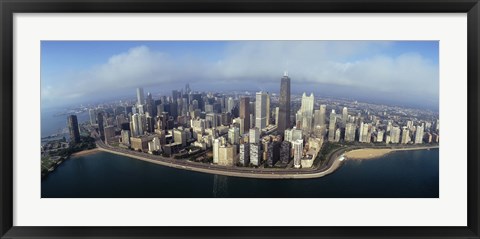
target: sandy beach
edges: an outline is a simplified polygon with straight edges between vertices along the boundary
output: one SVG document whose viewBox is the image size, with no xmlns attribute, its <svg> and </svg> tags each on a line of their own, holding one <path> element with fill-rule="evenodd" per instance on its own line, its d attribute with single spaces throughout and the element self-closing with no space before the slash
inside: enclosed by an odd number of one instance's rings
<svg viewBox="0 0 480 239">
<path fill-rule="evenodd" d="M 95 148 L 93 149 L 80 151 L 80 152 L 73 153 L 71 156 L 80 156 L 92 154 L 99 152 L 98 148 Z"/>
<path fill-rule="evenodd" d="M 433 148 L 438 148 L 438 146 L 434 146 L 430 147 L 421 147 L 399 148 L 392 148 L 380 149 L 370 148 L 358 149 L 350 151 L 345 153 L 345 156 L 349 159 L 371 159 L 380 157 L 392 152 L 397 151 L 417 150 L 421 150 Z"/>
</svg>

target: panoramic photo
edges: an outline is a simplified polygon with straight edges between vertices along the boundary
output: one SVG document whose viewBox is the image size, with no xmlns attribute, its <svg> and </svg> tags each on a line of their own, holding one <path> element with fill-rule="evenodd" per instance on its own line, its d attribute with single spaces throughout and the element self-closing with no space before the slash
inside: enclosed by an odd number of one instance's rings
<svg viewBox="0 0 480 239">
<path fill-rule="evenodd" d="M 439 198 L 439 41 L 296 41 L 266 40 L 262 41 L 41 41 L 41 143 L 40 162 L 41 198 Z"/>
</svg>

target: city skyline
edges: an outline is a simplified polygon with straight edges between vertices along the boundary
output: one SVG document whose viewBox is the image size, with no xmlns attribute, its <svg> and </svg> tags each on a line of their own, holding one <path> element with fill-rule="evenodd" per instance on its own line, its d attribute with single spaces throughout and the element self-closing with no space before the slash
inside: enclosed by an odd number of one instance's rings
<svg viewBox="0 0 480 239">
<path fill-rule="evenodd" d="M 143 87 L 154 92 L 164 89 L 181 89 L 187 82 L 200 91 L 240 90 L 263 91 L 279 93 L 278 82 L 278 73 L 287 70 L 293 76 L 291 94 L 307 92 L 322 96 L 347 97 L 373 101 L 381 100 L 386 103 L 420 106 L 438 109 L 438 42 L 342 41 L 231 41 L 119 42 L 55 42 L 43 41 L 42 46 L 42 73 L 41 77 L 42 107 L 57 106 L 64 104 L 87 103 L 93 100 L 103 100 L 121 95 L 131 95 L 131 88 Z"/>
<path fill-rule="evenodd" d="M 371 104 L 354 101 L 325 99 L 317 101 L 313 93 L 292 96 L 290 90 L 295 83 L 285 71 L 279 80 L 280 95 L 272 94 L 262 91 L 255 92 L 254 97 L 250 94 L 228 94 L 198 91 L 188 83 L 181 89 L 171 89 L 170 94 L 154 97 L 149 91 L 146 95 L 142 86 L 131 90 L 137 96 L 129 100 L 85 106 L 53 115 L 59 117 L 67 116 L 67 130 L 42 137 L 41 152 L 41 163 L 42 180 L 53 172 L 63 170 L 58 165 L 69 161 L 70 156 L 94 154 L 106 152 L 102 157 L 124 156 L 158 165 L 220 176 L 261 179 L 308 179 L 313 180 L 332 174 L 351 161 L 380 158 L 397 151 L 425 151 L 436 150 L 437 154 L 432 154 L 431 159 L 437 161 L 440 137 L 440 124 L 438 113 L 427 111 L 380 104 Z M 222 188 L 215 180 L 212 196 L 218 197 L 217 191 Z M 429 197 L 439 197 L 433 182 Z M 292 191 L 287 197 L 297 197 L 302 193 Z M 183 172 L 177 171 L 171 175 L 174 179 Z M 255 197 L 262 192 L 256 192 L 251 197 Z M 385 194 L 389 198 L 395 194 Z"/>
</svg>

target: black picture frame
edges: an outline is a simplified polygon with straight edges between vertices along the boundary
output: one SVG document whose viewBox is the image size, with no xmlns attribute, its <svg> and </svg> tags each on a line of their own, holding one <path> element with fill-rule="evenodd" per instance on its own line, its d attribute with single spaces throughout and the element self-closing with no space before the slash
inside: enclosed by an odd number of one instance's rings
<svg viewBox="0 0 480 239">
<path fill-rule="evenodd" d="M 1 93 L 0 164 L 0 238 L 163 238 L 189 238 L 193 237 L 216 238 L 323 238 L 339 237 L 346 238 L 362 237 L 369 238 L 373 237 L 430 238 L 480 238 L 479 227 L 479 146 L 478 139 L 480 133 L 478 125 L 479 119 L 479 79 L 479 49 L 480 5 L 478 0 L 407 0 L 403 1 L 393 0 L 304 0 L 300 1 L 290 0 L 232 0 L 228 1 L 210 0 L 145 0 L 141 1 L 129 0 L 112 1 L 104 0 L 67 1 L 63 0 L 0 0 L 1 12 L 1 62 L 0 66 L 1 78 Z M 13 13 L 132 13 L 130 12 L 147 13 L 191 13 L 195 12 L 224 13 L 266 13 L 283 12 L 306 13 L 322 12 L 335 13 L 412 13 L 460 12 L 468 14 L 468 144 L 468 226 L 464 227 L 25 227 L 13 226 L 13 139 L 13 125 L 15 121 L 13 114 Z"/>
</svg>

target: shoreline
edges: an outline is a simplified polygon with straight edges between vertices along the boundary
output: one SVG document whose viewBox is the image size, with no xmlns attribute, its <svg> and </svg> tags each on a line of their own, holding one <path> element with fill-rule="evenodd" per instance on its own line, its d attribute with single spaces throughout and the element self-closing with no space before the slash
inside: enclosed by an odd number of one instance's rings
<svg viewBox="0 0 480 239">
<path fill-rule="evenodd" d="M 390 153 L 399 151 L 403 151 L 422 150 L 437 149 L 439 148 L 438 144 L 437 146 L 423 147 L 398 148 L 368 148 L 354 149 L 345 153 L 345 155 L 348 159 L 355 160 L 374 159 L 385 156 L 386 155 Z"/>
<path fill-rule="evenodd" d="M 70 157 L 79 156 L 94 154 L 100 152 L 99 148 L 95 148 L 91 149 L 85 150 L 77 152 L 76 152 L 70 155 L 72 156 Z"/>
<path fill-rule="evenodd" d="M 282 171 L 260 171 L 256 169 L 248 171 L 244 169 L 226 168 L 219 168 L 218 166 L 206 165 L 195 165 L 191 163 L 175 162 L 158 159 L 151 159 L 141 155 L 131 154 L 117 151 L 113 149 L 98 147 L 99 150 L 110 153 L 123 156 L 148 162 L 168 167 L 192 171 L 211 174 L 227 176 L 248 178 L 267 179 L 306 179 L 323 177 L 336 171 L 341 165 L 343 161 L 343 158 L 337 154 L 332 155 L 328 160 L 332 161 L 327 168 L 307 169 L 304 171 L 294 171 L 288 172 L 288 170 Z"/>
</svg>

